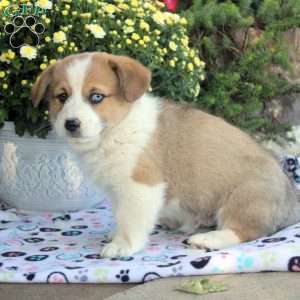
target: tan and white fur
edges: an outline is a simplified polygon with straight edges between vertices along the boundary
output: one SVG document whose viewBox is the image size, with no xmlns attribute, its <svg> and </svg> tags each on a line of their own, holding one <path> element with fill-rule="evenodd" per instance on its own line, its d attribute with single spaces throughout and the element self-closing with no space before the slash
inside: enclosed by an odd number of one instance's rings
<svg viewBox="0 0 300 300">
<path fill-rule="evenodd" d="M 156 222 L 160 221 L 171 228 L 194 234 L 187 241 L 192 247 L 220 249 L 261 237 L 300 220 L 300 206 L 292 186 L 274 158 L 259 146 L 246 134 L 221 119 L 198 110 L 188 105 L 178 104 L 158 98 L 146 93 L 151 81 L 151 73 L 147 68 L 131 58 L 103 53 L 84 53 L 71 56 L 59 61 L 44 71 L 33 87 L 32 94 L 33 104 L 37 105 L 42 100 L 48 101 L 51 121 L 57 133 L 66 139 L 79 155 L 91 177 L 99 186 L 107 192 L 112 202 L 117 225 L 112 241 L 103 248 L 101 254 L 106 257 L 123 256 L 131 255 L 143 249 Z M 66 126 L 66 121 L 76 119 L 79 125 L 71 133 Z M 216 230 L 205 233 L 197 233 L 197 228 L 216 226 Z M 103 95 L 103 100 L 98 103 L 90 102 L 94 94 Z"/>
</svg>

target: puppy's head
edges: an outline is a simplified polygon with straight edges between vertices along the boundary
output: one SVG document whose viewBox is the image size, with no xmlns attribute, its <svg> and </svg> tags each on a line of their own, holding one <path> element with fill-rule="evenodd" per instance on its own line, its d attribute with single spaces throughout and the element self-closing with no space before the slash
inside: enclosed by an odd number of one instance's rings
<svg viewBox="0 0 300 300">
<path fill-rule="evenodd" d="M 67 57 L 59 61 L 45 70 L 37 80 L 32 89 L 32 100 L 35 107 L 44 99 L 49 102 L 49 109 L 50 119 L 57 133 L 61 136 L 72 138 L 93 138 L 98 136 L 106 129 L 114 126 L 121 122 L 130 110 L 134 102 L 140 98 L 146 91 L 149 86 L 151 78 L 151 74 L 149 70 L 138 62 L 130 58 L 122 56 L 116 56 L 105 53 L 85 53 Z"/>
</svg>

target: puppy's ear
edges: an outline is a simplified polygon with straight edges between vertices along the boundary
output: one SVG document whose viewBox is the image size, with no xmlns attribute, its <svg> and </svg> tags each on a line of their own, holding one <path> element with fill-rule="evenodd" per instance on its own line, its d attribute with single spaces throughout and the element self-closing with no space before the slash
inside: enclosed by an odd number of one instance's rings
<svg viewBox="0 0 300 300">
<path fill-rule="evenodd" d="M 109 55 L 109 63 L 111 67 L 117 75 L 119 79 L 121 89 L 126 100 L 130 102 L 136 100 L 142 96 L 146 92 L 150 85 L 151 79 L 151 71 L 147 68 L 137 61 L 128 57 L 123 56 L 119 56 Z"/>
<path fill-rule="evenodd" d="M 32 102 L 34 107 L 37 107 L 42 99 L 45 97 L 46 93 L 52 79 L 53 69 L 54 69 L 54 65 L 51 65 L 43 71 L 41 75 L 38 78 L 32 88 L 31 92 L 31 96 Z"/>
</svg>

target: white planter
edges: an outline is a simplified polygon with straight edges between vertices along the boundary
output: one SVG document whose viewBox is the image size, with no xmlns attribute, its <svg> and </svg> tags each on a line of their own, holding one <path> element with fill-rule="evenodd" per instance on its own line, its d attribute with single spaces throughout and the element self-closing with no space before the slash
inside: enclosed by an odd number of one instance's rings
<svg viewBox="0 0 300 300">
<path fill-rule="evenodd" d="M 0 199 L 9 205 L 23 210 L 36 211 L 57 211 L 76 210 L 90 208 L 103 199 L 104 196 L 89 182 L 83 174 L 76 158 L 70 151 L 66 143 L 58 138 L 54 132 L 50 132 L 46 139 L 41 139 L 27 135 L 20 137 L 15 134 L 13 123 L 6 122 L 4 127 L 0 131 Z"/>
</svg>

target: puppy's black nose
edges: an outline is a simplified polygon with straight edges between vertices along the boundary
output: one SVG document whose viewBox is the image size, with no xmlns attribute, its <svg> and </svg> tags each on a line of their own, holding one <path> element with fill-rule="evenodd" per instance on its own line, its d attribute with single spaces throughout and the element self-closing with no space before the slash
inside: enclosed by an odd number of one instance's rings
<svg viewBox="0 0 300 300">
<path fill-rule="evenodd" d="M 76 119 L 69 119 L 65 121 L 65 126 L 66 130 L 67 130 L 72 133 L 76 131 L 80 126 L 80 122 L 81 123 L 79 119 L 75 118 Z"/>
</svg>

